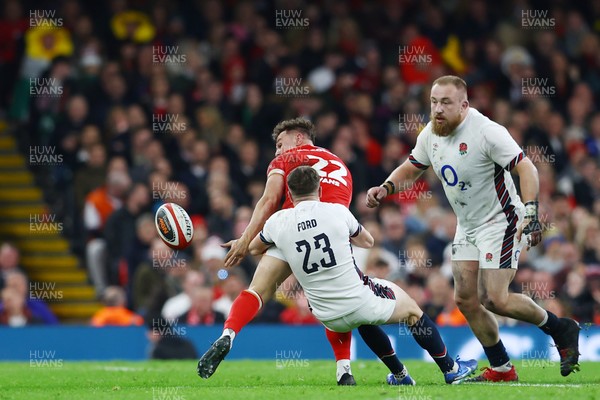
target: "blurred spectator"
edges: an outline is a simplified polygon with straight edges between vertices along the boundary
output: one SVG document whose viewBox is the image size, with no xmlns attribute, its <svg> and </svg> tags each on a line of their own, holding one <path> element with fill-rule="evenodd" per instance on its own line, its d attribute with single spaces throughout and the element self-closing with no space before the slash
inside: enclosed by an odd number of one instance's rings
<svg viewBox="0 0 600 400">
<path fill-rule="evenodd" d="M 4 4 L 0 21 L 0 73 L 5 77 L 16 76 L 18 71 L 20 50 L 19 45 L 29 25 L 24 13 L 23 7 L 18 0 L 7 0 Z M 12 91 L 15 81 L 9 78 L 0 80 L 0 108 L 8 109 L 9 101 L 9 96 Z"/>
<path fill-rule="evenodd" d="M 20 327 L 28 325 L 33 325 L 42 323 L 41 319 L 35 317 L 26 304 L 25 299 L 17 290 L 13 288 L 6 287 L 1 291 L 2 309 L 0 312 L 0 325 L 6 325 L 12 327 Z"/>
<path fill-rule="evenodd" d="M 171 249 L 159 238 L 155 237 L 152 241 L 148 251 L 148 257 L 142 260 L 140 264 L 136 267 L 133 279 L 133 288 L 132 293 L 133 305 L 133 309 L 140 314 L 145 316 L 146 319 L 159 318 L 164 304 L 168 299 L 180 293 L 183 289 L 183 279 L 187 271 L 187 260 L 184 255 Z"/>
<path fill-rule="evenodd" d="M 18 249 L 13 243 L 7 242 L 3 242 L 0 246 L 0 288 L 5 287 L 6 283 L 6 279 L 9 274 L 14 273 L 22 273 L 20 266 L 20 254 Z"/>
<path fill-rule="evenodd" d="M 112 326 L 116 326 L 143 325 L 143 318 L 126 308 L 126 296 L 124 291 L 122 288 L 114 286 L 108 286 L 104 292 L 103 299 L 104 307 L 96 312 L 92 317 L 91 321 L 91 325 L 95 327 Z"/>
<path fill-rule="evenodd" d="M 193 288 L 190 294 L 191 305 L 188 311 L 177 317 L 177 320 L 183 321 L 189 325 L 212 325 L 216 323 L 222 323 L 225 319 L 222 313 L 213 310 L 212 307 L 213 298 L 214 294 L 212 289 L 207 287 L 198 286 Z"/>
<path fill-rule="evenodd" d="M 86 247 L 86 254 L 87 266 L 90 273 L 90 277 L 95 287 L 98 294 L 101 294 L 107 284 L 107 280 L 105 268 L 106 262 L 106 242 L 104 238 L 104 229 L 109 216 L 115 210 L 120 208 L 124 199 L 125 194 L 129 189 L 131 182 L 127 173 L 116 171 L 108 173 L 105 185 L 98 188 L 91 192 L 86 198 L 83 221 L 89 238 Z"/>
<path fill-rule="evenodd" d="M 49 324 L 57 324 L 58 320 L 54 314 L 47 305 L 44 300 L 52 300 L 54 296 L 62 298 L 62 293 L 58 292 L 58 288 L 53 290 L 57 293 L 52 293 L 47 290 L 42 289 L 35 285 L 31 286 L 26 275 L 18 271 L 14 271 L 7 274 L 5 280 L 5 287 L 13 289 L 25 299 L 25 306 L 30 311 L 31 317 L 40 323 Z"/>
<path fill-rule="evenodd" d="M 206 283 L 206 277 L 200 271 L 190 270 L 186 272 L 183 282 L 183 291 L 180 293 L 168 299 L 164 304 L 162 308 L 161 314 L 163 318 L 171 320 L 189 311 L 192 303 L 191 295 L 195 288 L 204 286 Z"/>
<path fill-rule="evenodd" d="M 146 185 L 142 183 L 138 183 L 131 187 L 126 200 L 124 206 L 114 212 L 108 217 L 104 231 L 104 236 L 106 241 L 107 263 L 107 281 L 109 285 L 118 285 L 126 282 L 128 275 L 128 270 L 125 257 L 130 253 L 133 246 L 136 235 L 136 229 L 135 222 L 138 215 L 145 211 L 150 202 L 149 191 Z"/>
</svg>

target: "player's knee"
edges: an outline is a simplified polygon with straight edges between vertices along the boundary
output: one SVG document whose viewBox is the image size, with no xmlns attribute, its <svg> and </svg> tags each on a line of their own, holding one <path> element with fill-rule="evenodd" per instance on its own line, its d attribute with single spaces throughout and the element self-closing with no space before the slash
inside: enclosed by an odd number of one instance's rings
<svg viewBox="0 0 600 400">
<path fill-rule="evenodd" d="M 501 315 L 503 315 L 505 312 L 507 304 L 507 296 L 496 295 L 488 293 L 485 293 L 481 298 L 481 304 L 489 311 Z"/>
<path fill-rule="evenodd" d="M 408 325 L 412 326 L 413 325 L 419 321 L 423 313 L 423 312 L 418 305 L 413 299 L 410 299 L 405 306 L 405 310 L 407 311 L 406 321 Z"/>
<path fill-rule="evenodd" d="M 456 305 L 463 314 L 469 314 L 472 312 L 476 311 L 480 304 L 477 298 L 470 296 L 468 297 L 456 295 L 455 298 Z"/>
</svg>

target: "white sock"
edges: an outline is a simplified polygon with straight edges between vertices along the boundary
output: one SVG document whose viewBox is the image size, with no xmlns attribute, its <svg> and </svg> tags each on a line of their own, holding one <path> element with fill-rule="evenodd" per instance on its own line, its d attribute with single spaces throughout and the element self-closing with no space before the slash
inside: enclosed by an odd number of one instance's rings
<svg viewBox="0 0 600 400">
<path fill-rule="evenodd" d="M 230 344 L 230 348 L 232 347 L 234 339 L 236 335 L 235 331 L 231 330 L 233 329 L 226 328 L 228 329 L 225 329 L 220 337 L 229 336 L 231 340 Z"/>
<path fill-rule="evenodd" d="M 341 378 L 343 374 L 347 373 L 351 375 L 352 375 L 350 364 L 350 360 L 348 359 L 341 359 L 336 362 L 337 368 L 336 375 L 336 379 L 338 382 Z"/>
<path fill-rule="evenodd" d="M 459 369 L 459 366 L 457 362 L 455 361 L 453 366 L 451 370 L 450 369 L 449 373 L 457 373 Z"/>
<path fill-rule="evenodd" d="M 404 366 L 403 370 L 399 373 L 398 374 L 394 374 L 394 377 L 399 381 L 400 381 L 405 378 L 408 374 L 408 372 L 406 366 Z"/>
<path fill-rule="evenodd" d="M 512 366 L 512 365 L 509 360 L 506 364 L 496 367 L 491 368 L 495 371 L 500 372 L 507 372 L 511 370 Z"/>
</svg>

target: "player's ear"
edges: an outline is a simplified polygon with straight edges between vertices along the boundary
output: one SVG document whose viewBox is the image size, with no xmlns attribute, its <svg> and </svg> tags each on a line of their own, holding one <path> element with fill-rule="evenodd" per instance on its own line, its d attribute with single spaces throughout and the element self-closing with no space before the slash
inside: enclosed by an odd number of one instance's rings
<svg viewBox="0 0 600 400">
<path fill-rule="evenodd" d="M 464 110 L 468 110 L 469 106 L 469 102 L 466 98 L 464 101 L 463 99 L 462 105 L 462 109 Z"/>
<path fill-rule="evenodd" d="M 318 194 L 319 200 L 322 196 L 322 187 L 320 186 L 319 185 Z"/>
</svg>

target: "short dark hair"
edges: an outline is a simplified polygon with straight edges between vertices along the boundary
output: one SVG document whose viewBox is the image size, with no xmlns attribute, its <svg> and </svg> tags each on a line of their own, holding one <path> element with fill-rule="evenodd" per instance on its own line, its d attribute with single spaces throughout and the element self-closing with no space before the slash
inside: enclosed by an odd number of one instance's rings
<svg viewBox="0 0 600 400">
<path fill-rule="evenodd" d="M 285 120 L 277 124 L 273 130 L 272 137 L 275 142 L 280 133 L 284 131 L 290 131 L 295 130 L 300 132 L 304 134 L 310 138 L 310 140 L 314 142 L 316 137 L 316 129 L 314 125 L 311 121 L 301 117 Z"/>
<path fill-rule="evenodd" d="M 437 85 L 435 84 L 442 85 L 446 85 L 450 84 L 453 85 L 458 89 L 462 89 L 466 91 L 467 91 L 467 85 L 465 81 L 461 78 L 457 76 L 451 75 L 446 75 L 438 78 L 433 82 L 432 86 Z"/>
<path fill-rule="evenodd" d="M 317 171 L 313 168 L 309 166 L 300 166 L 291 171 L 287 178 L 287 184 L 290 191 L 294 197 L 305 196 L 317 192 L 320 185 L 320 178 Z"/>
</svg>

